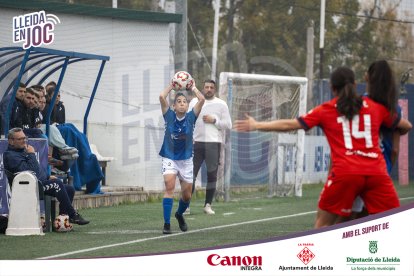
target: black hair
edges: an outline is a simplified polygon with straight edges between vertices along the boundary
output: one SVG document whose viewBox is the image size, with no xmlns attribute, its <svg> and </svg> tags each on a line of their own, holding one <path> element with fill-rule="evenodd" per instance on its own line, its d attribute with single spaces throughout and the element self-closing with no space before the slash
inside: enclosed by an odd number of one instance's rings
<svg viewBox="0 0 414 276">
<path fill-rule="evenodd" d="M 24 83 L 20 82 L 19 85 L 20 88 L 26 88 L 26 85 Z"/>
<path fill-rule="evenodd" d="M 370 98 L 377 102 L 382 104 L 389 110 L 392 115 L 396 112 L 397 101 L 398 99 L 398 91 L 396 85 L 394 74 L 390 66 L 386 60 L 379 60 L 372 63 L 369 67 L 367 72 L 368 76 L 368 94 Z"/>
<path fill-rule="evenodd" d="M 43 90 L 45 88 L 41 85 L 33 85 L 29 88 L 36 90 L 37 91 Z"/>
<path fill-rule="evenodd" d="M 55 86 L 49 86 L 46 91 L 46 96 L 47 102 L 50 102 L 53 96 L 55 90 Z"/>
<path fill-rule="evenodd" d="M 330 79 L 331 85 L 333 89 L 336 93 L 338 97 L 337 104 L 337 109 L 340 114 L 344 115 L 347 119 L 352 120 L 353 116 L 359 113 L 359 111 L 362 106 L 362 99 L 357 93 L 355 87 L 355 77 L 354 72 L 350 69 L 346 67 L 339 67 L 332 73 Z"/>
<path fill-rule="evenodd" d="M 187 101 L 187 98 L 183 93 L 179 92 L 180 93 L 176 93 L 174 100 L 174 104 L 175 104 L 178 98 L 178 97 L 183 96 L 185 98 L 186 98 Z"/>
<path fill-rule="evenodd" d="M 211 83 L 215 85 L 213 86 L 216 86 L 216 82 L 214 80 L 210 79 L 207 80 L 206 81 L 205 79 L 204 84 L 207 83 Z"/>
<path fill-rule="evenodd" d="M 52 86 L 56 87 L 57 85 L 55 81 L 51 81 L 45 86 Z"/>
<path fill-rule="evenodd" d="M 37 94 L 34 92 L 35 91 L 30 88 L 27 88 L 26 91 L 26 93 L 33 95 Z"/>
</svg>

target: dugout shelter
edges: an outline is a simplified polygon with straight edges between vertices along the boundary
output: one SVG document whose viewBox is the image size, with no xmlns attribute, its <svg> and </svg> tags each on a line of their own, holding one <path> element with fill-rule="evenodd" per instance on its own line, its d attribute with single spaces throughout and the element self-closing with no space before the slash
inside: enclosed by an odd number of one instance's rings
<svg viewBox="0 0 414 276">
<path fill-rule="evenodd" d="M 12 27 L 14 17 L 44 10 L 47 16 L 56 16 L 60 21 L 53 30 L 54 40 L 47 48 L 71 52 L 88 53 L 110 56 L 110 62 L 106 63 L 99 85 L 99 91 L 93 99 L 93 111 L 88 115 L 87 132 L 88 140 L 97 146 L 103 156 L 112 156 L 116 158 L 107 171 L 107 184 L 113 186 L 142 186 L 146 189 L 159 190 L 163 188 L 162 176 L 159 172 L 160 159 L 158 151 L 162 143 L 160 138 L 163 128 L 160 123 L 163 119 L 159 107 L 158 95 L 175 71 L 176 57 L 183 52 L 175 47 L 175 35 L 174 29 L 186 24 L 182 15 L 171 9 L 167 10 L 167 5 L 174 6 L 174 1 L 167 1 L 164 12 L 156 12 L 68 3 L 64 2 L 25 0 L 17 1 L 7 0 L 0 2 L 0 42 L 0 47 L 19 46 L 13 44 Z M 72 123 L 81 131 L 84 127 L 84 117 L 97 74 L 97 63 L 93 60 L 70 63 L 60 88 L 61 98 L 65 105 L 67 121 Z M 58 81 L 60 70 L 56 70 L 46 81 Z M 4 92 L 7 88 L 0 83 L 0 91 Z M 30 74 L 22 77 L 23 83 Z M 36 77 L 29 85 L 38 82 Z M 15 69 L 14 77 L 19 73 Z M 8 84 L 13 80 L 7 80 Z"/>
<path fill-rule="evenodd" d="M 96 78 L 83 119 L 83 133 L 87 134 L 87 123 L 90 110 L 106 63 L 110 58 L 109 56 L 97 55 L 84 53 L 64 51 L 39 47 L 31 47 L 26 50 L 20 47 L 4 47 L 0 49 L 0 55 L 4 60 L 0 66 L 7 68 L 0 74 L 0 82 L 6 81 L 7 79 L 11 79 L 10 83 L 6 83 L 7 88 L 4 92 L 3 99 L 8 95 L 12 95 L 8 104 L 4 120 L 5 124 L 3 127 L 4 134 L 6 137 L 9 129 L 9 120 L 11 111 L 19 85 L 24 74 L 28 75 L 27 80 L 23 82 L 26 86 L 30 86 L 32 81 L 37 77 L 40 79 L 35 84 L 43 85 L 47 78 L 57 71 L 61 70 L 55 91 L 50 102 L 55 102 L 65 75 L 67 67 L 71 64 L 83 61 L 92 60 L 96 60 L 100 65 Z M 53 109 L 53 105 L 49 105 L 46 117 L 46 122 L 47 136 L 49 133 L 50 117 Z M 20 68 L 17 76 L 8 78 L 10 74 L 14 74 L 16 68 Z"/>
</svg>

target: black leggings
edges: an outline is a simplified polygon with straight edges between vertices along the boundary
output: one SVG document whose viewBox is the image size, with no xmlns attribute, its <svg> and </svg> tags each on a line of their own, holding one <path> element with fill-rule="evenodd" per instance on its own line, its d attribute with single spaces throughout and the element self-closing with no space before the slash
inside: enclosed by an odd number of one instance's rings
<svg viewBox="0 0 414 276">
<path fill-rule="evenodd" d="M 216 188 L 218 167 L 219 166 L 220 148 L 220 143 L 208 142 L 194 142 L 193 173 L 194 177 L 193 182 L 193 193 L 195 188 L 195 181 L 201 166 L 204 161 L 205 161 L 207 169 L 207 175 L 206 198 L 205 203 L 211 204 L 213 199 Z"/>
</svg>

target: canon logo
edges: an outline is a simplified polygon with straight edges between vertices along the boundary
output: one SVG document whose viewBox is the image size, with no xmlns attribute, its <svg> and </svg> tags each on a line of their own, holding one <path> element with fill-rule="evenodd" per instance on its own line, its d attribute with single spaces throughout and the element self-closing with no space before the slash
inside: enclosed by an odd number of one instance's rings
<svg viewBox="0 0 414 276">
<path fill-rule="evenodd" d="M 214 266 L 219 266 L 217 265 L 226 266 L 262 266 L 262 257 L 260 256 L 252 256 L 254 257 L 246 256 L 221 256 L 217 254 L 212 254 L 207 257 L 207 261 L 209 265 Z"/>
</svg>

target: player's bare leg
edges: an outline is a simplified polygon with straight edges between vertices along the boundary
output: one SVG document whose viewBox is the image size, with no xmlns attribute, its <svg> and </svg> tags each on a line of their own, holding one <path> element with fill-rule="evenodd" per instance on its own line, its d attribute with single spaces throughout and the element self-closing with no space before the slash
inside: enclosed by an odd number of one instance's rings
<svg viewBox="0 0 414 276">
<path fill-rule="evenodd" d="M 319 208 L 318 208 L 317 212 L 317 216 L 315 224 L 315 228 L 319 228 L 332 225 L 335 224 L 336 220 L 338 219 L 338 215 L 325 211 Z"/>
</svg>

